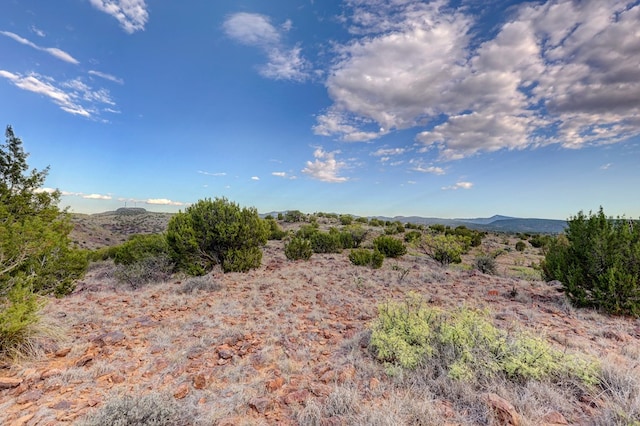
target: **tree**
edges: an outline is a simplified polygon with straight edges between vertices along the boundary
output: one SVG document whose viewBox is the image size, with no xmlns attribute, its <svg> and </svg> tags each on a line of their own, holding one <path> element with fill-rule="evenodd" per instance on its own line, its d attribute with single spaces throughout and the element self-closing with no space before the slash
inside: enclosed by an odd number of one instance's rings
<svg viewBox="0 0 640 426">
<path fill-rule="evenodd" d="M 568 220 L 568 227 L 565 234 L 550 240 L 545 249 L 545 259 L 541 264 L 546 280 L 557 280 L 561 282 L 569 299 L 577 306 L 599 308 L 612 314 L 628 314 L 640 316 L 640 223 L 621 218 L 614 219 L 606 217 L 601 207 L 598 213 L 585 215 L 582 211 Z"/>
<path fill-rule="evenodd" d="M 73 290 L 75 280 L 84 274 L 87 264 L 86 256 L 81 252 L 71 248 L 68 236 L 73 228 L 68 214 L 58 208 L 60 191 L 46 191 L 42 187 L 49 171 L 48 167 L 41 171 L 34 169 L 30 171 L 27 162 L 28 154 L 24 152 L 21 139 L 16 137 L 10 125 L 6 127 L 6 143 L 0 146 L 0 296 L 6 295 L 16 280 L 29 280 L 34 291 L 43 294 L 52 293 L 61 296 Z"/>
<path fill-rule="evenodd" d="M 173 216 L 168 224 L 167 237 L 171 257 L 177 268 L 193 275 L 202 275 L 212 269 L 214 265 L 220 264 L 225 272 L 243 272 L 260 266 L 262 257 L 261 246 L 266 244 L 269 231 L 267 224 L 259 216 L 255 208 L 242 208 L 224 198 L 216 198 L 215 200 L 207 199 L 202 200 Z"/>
<path fill-rule="evenodd" d="M 75 281 L 84 274 L 87 266 L 87 259 L 84 253 L 71 248 L 68 236 L 72 228 L 68 213 L 57 208 L 60 195 L 59 191 L 45 191 L 42 187 L 48 173 L 48 167 L 41 171 L 34 169 L 30 171 L 27 162 L 28 154 L 24 152 L 21 141 L 14 133 L 12 127 L 6 126 L 6 143 L 0 146 L 0 356 L 21 356 L 33 351 L 39 334 L 37 325 L 40 319 L 39 312 L 43 305 L 43 300 L 38 294 L 52 293 L 60 297 L 73 290 Z"/>
</svg>

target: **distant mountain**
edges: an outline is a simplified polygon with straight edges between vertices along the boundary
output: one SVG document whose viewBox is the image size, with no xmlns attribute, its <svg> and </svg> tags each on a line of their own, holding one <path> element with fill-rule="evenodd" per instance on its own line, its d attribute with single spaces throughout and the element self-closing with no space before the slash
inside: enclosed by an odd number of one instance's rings
<svg viewBox="0 0 640 426">
<path fill-rule="evenodd" d="M 518 218 L 500 215 L 495 215 L 489 218 L 446 219 L 440 218 L 412 216 L 408 217 L 403 216 L 387 217 L 377 216 L 376 218 L 382 220 L 399 221 L 403 223 L 413 223 L 426 225 L 439 224 L 452 227 L 463 226 L 473 229 L 495 232 L 521 233 L 534 233 L 557 234 L 563 232 L 567 225 L 567 222 L 563 220 L 541 219 L 535 218 Z"/>
<path fill-rule="evenodd" d="M 481 225 L 486 225 L 498 221 L 516 219 L 518 219 L 517 218 L 506 216 L 498 215 L 494 215 L 493 217 L 487 218 L 462 219 L 456 219 L 454 220 L 467 223 L 471 223 Z"/>
</svg>

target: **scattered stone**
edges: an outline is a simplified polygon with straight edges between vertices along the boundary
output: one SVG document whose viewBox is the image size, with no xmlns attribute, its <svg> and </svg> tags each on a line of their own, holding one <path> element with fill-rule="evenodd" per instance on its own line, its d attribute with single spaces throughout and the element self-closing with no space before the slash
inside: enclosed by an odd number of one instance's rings
<svg viewBox="0 0 640 426">
<path fill-rule="evenodd" d="M 567 425 L 569 424 L 565 417 L 561 413 L 554 411 L 545 415 L 542 420 L 544 426 L 554 426 Z"/>
<path fill-rule="evenodd" d="M 309 396 L 309 392 L 303 389 L 301 390 L 297 390 L 292 392 L 288 394 L 283 398 L 283 402 L 288 405 L 296 404 L 300 405 L 304 403 Z"/>
<path fill-rule="evenodd" d="M 207 379 L 203 373 L 200 373 L 193 377 L 192 382 L 195 389 L 199 389 L 200 390 L 205 388 L 207 383 Z"/>
<path fill-rule="evenodd" d="M 33 403 L 37 401 L 43 396 L 43 392 L 40 390 L 34 390 L 26 392 L 15 399 L 18 404 L 22 404 Z"/>
<path fill-rule="evenodd" d="M 116 344 L 121 342 L 125 339 L 125 335 L 121 331 L 118 330 L 106 333 L 105 333 L 93 339 L 93 341 L 96 345 L 103 346 L 107 346 Z"/>
<path fill-rule="evenodd" d="M 74 365 L 77 367 L 82 367 L 93 361 L 94 357 L 95 356 L 88 354 L 90 355 L 85 355 L 75 361 Z"/>
<path fill-rule="evenodd" d="M 249 406 L 258 413 L 263 414 L 272 406 L 272 402 L 269 398 L 263 397 L 255 397 L 257 398 L 252 398 L 249 402 Z"/>
<path fill-rule="evenodd" d="M 226 360 L 231 359 L 234 355 L 234 350 L 228 345 L 223 345 L 219 347 L 218 347 L 217 351 L 219 358 Z"/>
<path fill-rule="evenodd" d="M 72 404 L 71 402 L 66 400 L 62 400 L 51 406 L 52 409 L 57 410 L 68 410 L 71 408 Z"/>
<path fill-rule="evenodd" d="M 369 389 L 373 391 L 374 391 L 379 388 L 380 382 L 378 378 L 372 377 L 369 381 Z"/>
<path fill-rule="evenodd" d="M 70 353 L 71 349 L 71 347 L 66 347 L 68 348 L 62 348 L 55 352 L 55 356 L 58 357 L 64 357 Z"/>
<path fill-rule="evenodd" d="M 282 377 L 278 377 L 268 382 L 267 381 L 266 388 L 271 392 L 273 392 L 281 388 L 284 384 L 284 380 Z"/>
<path fill-rule="evenodd" d="M 0 389 L 8 389 L 18 387 L 23 381 L 24 380 L 18 378 L 0 377 Z"/>
<path fill-rule="evenodd" d="M 179 386 L 173 394 L 174 398 L 178 399 L 182 399 L 186 397 L 189 393 L 189 389 L 188 384 L 184 383 Z"/>
<path fill-rule="evenodd" d="M 44 371 L 40 374 L 40 380 L 45 380 L 51 377 L 58 376 L 62 374 L 62 370 L 54 368 L 53 369 L 49 369 Z"/>
<path fill-rule="evenodd" d="M 218 426 L 235 426 L 242 423 L 242 419 L 235 417 L 230 417 L 226 418 L 220 419 L 216 422 Z"/>
<path fill-rule="evenodd" d="M 332 391 L 333 390 L 331 386 L 319 383 L 312 383 L 309 387 L 311 391 L 315 396 L 320 397 L 327 397 Z"/>
<path fill-rule="evenodd" d="M 513 405 L 506 400 L 494 393 L 489 393 L 484 395 L 485 400 L 495 415 L 495 419 L 500 426 L 519 426 L 521 423 L 520 416 L 516 411 Z"/>
</svg>

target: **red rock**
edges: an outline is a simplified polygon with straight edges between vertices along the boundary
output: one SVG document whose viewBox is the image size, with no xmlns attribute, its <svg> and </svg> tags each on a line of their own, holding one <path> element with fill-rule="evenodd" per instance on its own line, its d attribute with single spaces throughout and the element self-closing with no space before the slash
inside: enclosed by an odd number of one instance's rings
<svg viewBox="0 0 640 426">
<path fill-rule="evenodd" d="M 207 381 L 205 375 L 202 373 L 200 373 L 195 376 L 194 376 L 192 380 L 194 388 L 197 389 L 203 389 L 206 387 Z"/>
<path fill-rule="evenodd" d="M 309 392 L 303 389 L 301 390 L 297 390 L 292 392 L 288 394 L 283 398 L 283 402 L 288 405 L 297 404 L 303 404 L 309 396 Z"/>
<path fill-rule="evenodd" d="M 554 411 L 545 415 L 542 420 L 544 426 L 554 426 L 567 425 L 569 424 L 565 417 L 561 413 Z"/>
<path fill-rule="evenodd" d="M 512 404 L 496 394 L 492 393 L 489 393 L 484 395 L 485 400 L 494 413 L 498 425 L 505 426 L 519 426 L 521 423 L 520 416 L 516 411 Z"/>
<path fill-rule="evenodd" d="M 21 384 L 22 384 L 23 380 L 18 378 L 2 377 L 0 377 L 0 389 L 8 389 L 17 387 Z"/>
<path fill-rule="evenodd" d="M 341 371 L 338 377 L 338 382 L 340 383 L 344 383 L 350 381 L 354 379 L 356 375 L 356 371 L 354 367 L 352 366 L 348 366 Z"/>
<path fill-rule="evenodd" d="M 74 365 L 77 367 L 81 367 L 86 365 L 92 361 L 93 361 L 94 357 L 93 355 L 86 355 L 82 357 L 75 361 Z"/>
<path fill-rule="evenodd" d="M 182 399 L 186 397 L 189 393 L 189 389 L 188 384 L 184 383 L 179 386 L 173 394 L 174 398 L 178 399 Z"/>
<path fill-rule="evenodd" d="M 19 404 L 23 404 L 32 403 L 37 401 L 43 396 L 43 392 L 40 390 L 33 390 L 25 393 L 16 398 L 16 402 Z"/>
<path fill-rule="evenodd" d="M 230 346 L 225 344 L 219 347 L 218 347 L 217 351 L 219 358 L 226 360 L 231 359 L 234 355 L 234 351 Z"/>
<path fill-rule="evenodd" d="M 219 426 L 235 426 L 242 423 L 242 419 L 235 417 L 231 417 L 227 418 L 219 419 L 216 424 Z"/>
<path fill-rule="evenodd" d="M 328 383 L 334 381 L 335 377 L 336 379 L 336 374 L 334 371 L 330 370 L 326 372 L 320 377 L 321 382 Z"/>
<path fill-rule="evenodd" d="M 380 382 L 377 378 L 373 377 L 369 380 L 369 389 L 373 391 L 374 390 L 375 390 L 379 387 L 380 383 Z"/>
<path fill-rule="evenodd" d="M 51 377 L 57 376 L 62 374 L 62 371 L 58 369 L 54 368 L 53 369 L 49 369 L 44 371 L 40 374 L 40 378 L 41 380 L 45 380 Z"/>
<path fill-rule="evenodd" d="M 263 415 L 268 409 L 272 407 L 272 402 L 269 398 L 263 397 L 258 397 L 250 399 L 249 404 L 250 408 Z"/>
<path fill-rule="evenodd" d="M 312 383 L 309 387 L 311 391 L 315 396 L 322 397 L 327 397 L 332 391 L 333 390 L 331 386 L 319 383 Z"/>
<path fill-rule="evenodd" d="M 437 409 L 440 411 L 444 418 L 453 418 L 456 416 L 455 412 L 453 408 L 453 404 L 449 401 L 443 400 L 437 400 L 435 406 L 436 404 Z"/>
<path fill-rule="evenodd" d="M 71 347 L 66 347 L 68 348 L 62 348 L 55 352 L 55 356 L 58 357 L 64 357 L 70 353 L 71 349 Z"/>
<path fill-rule="evenodd" d="M 282 377 L 278 377 L 268 382 L 267 381 L 266 388 L 271 392 L 273 392 L 281 388 L 284 384 L 284 380 Z"/>
</svg>

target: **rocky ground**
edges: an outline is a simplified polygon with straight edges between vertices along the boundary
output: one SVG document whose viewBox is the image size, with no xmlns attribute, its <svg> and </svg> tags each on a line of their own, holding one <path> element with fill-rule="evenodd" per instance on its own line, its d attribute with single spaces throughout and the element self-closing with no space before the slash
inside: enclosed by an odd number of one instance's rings
<svg viewBox="0 0 640 426">
<path fill-rule="evenodd" d="M 569 305 L 558 287 L 535 279 L 535 272 L 526 266 L 540 257 L 536 249 L 502 256 L 497 277 L 462 268 L 444 268 L 422 255 L 409 253 L 399 260 L 387 259 L 379 271 L 351 265 L 346 253 L 315 255 L 308 261 L 290 261 L 285 258 L 282 241 L 270 241 L 264 251 L 262 267 L 247 274 L 214 272 L 206 278 L 205 290 L 185 292 L 192 279 L 180 277 L 132 290 L 115 281 L 111 263 L 94 264 L 75 292 L 66 298 L 50 300 L 45 310 L 47 320 L 64 331 L 67 339 L 46 345 L 42 357 L 0 366 L 0 425 L 45 425 L 70 424 L 103 407 L 106 402 L 128 395 L 165 394 L 191 416 L 193 424 L 214 425 L 337 424 L 607 424 L 617 418 L 612 412 L 626 410 L 629 425 L 640 420 L 638 389 L 599 390 L 580 392 L 534 381 L 514 387 L 507 383 L 490 383 L 483 389 L 420 380 L 376 361 L 367 349 L 367 327 L 376 316 L 378 303 L 391 299 L 400 300 L 409 291 L 420 293 L 428 304 L 448 309 L 463 306 L 488 309 L 495 324 L 506 330 L 530 330 L 563 350 L 580 352 L 601 360 L 619 381 L 629 378 L 631 385 L 640 383 L 640 321 L 629 318 L 611 317 L 588 310 L 576 310 Z M 514 244 L 497 235 L 486 240 L 485 245 Z"/>
</svg>

